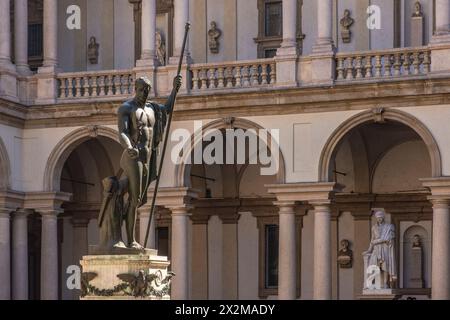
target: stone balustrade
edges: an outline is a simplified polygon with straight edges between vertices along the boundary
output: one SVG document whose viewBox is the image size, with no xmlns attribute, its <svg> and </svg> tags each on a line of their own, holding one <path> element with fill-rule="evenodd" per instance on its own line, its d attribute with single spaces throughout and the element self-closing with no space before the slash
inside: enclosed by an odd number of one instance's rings
<svg viewBox="0 0 450 320">
<path fill-rule="evenodd" d="M 246 88 L 262 87 L 276 84 L 276 63 L 274 59 L 258 59 L 260 60 L 238 61 L 219 63 L 195 64 L 190 66 L 191 76 L 192 76 L 191 89 L 195 92 L 202 92 L 219 89 Z"/>
<path fill-rule="evenodd" d="M 132 70 L 117 71 L 113 70 L 114 71 L 89 72 L 61 73 L 57 75 L 57 96 L 59 100 L 80 99 L 87 98 L 85 99 L 93 98 L 98 99 L 104 97 L 126 97 L 131 95 L 134 91 L 134 79 L 135 77 Z"/>
<path fill-rule="evenodd" d="M 412 76 L 420 76 L 428 74 L 431 69 L 431 50 L 427 47 L 420 47 L 418 48 L 410 48 L 392 49 L 380 51 L 370 51 L 346 53 L 340 53 L 336 54 L 336 80 L 340 81 L 365 80 L 369 79 L 392 78 Z"/>
</svg>

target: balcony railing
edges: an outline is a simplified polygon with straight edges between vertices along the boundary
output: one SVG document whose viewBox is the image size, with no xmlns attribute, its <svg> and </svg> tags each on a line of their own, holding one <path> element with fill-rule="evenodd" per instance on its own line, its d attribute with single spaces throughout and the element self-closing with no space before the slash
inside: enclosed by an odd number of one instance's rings
<svg viewBox="0 0 450 320">
<path fill-rule="evenodd" d="M 134 92 L 134 75 L 132 71 L 128 70 L 124 71 L 111 71 L 91 72 L 61 73 L 57 75 L 58 85 L 58 99 L 96 99 L 104 97 L 126 97 L 130 95 Z"/>
<path fill-rule="evenodd" d="M 274 59 L 260 59 L 258 60 L 202 64 L 195 64 L 190 66 L 192 79 L 191 88 L 193 92 L 205 92 L 213 90 L 240 88 L 252 88 L 269 86 L 276 83 L 276 65 Z"/>
<path fill-rule="evenodd" d="M 338 53 L 336 56 L 336 80 L 341 81 L 364 80 L 370 79 L 391 78 L 426 75 L 430 72 L 431 62 L 431 50 L 427 47 L 421 47 L 419 48 L 407 48 L 378 51 L 355 52 L 349 53 Z"/>
</svg>

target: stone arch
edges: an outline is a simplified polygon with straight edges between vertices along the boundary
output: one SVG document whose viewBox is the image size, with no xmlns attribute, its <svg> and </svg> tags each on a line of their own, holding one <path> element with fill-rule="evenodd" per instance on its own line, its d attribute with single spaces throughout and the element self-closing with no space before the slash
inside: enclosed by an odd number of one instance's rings
<svg viewBox="0 0 450 320">
<path fill-rule="evenodd" d="M 74 131 L 65 136 L 56 146 L 51 153 L 48 159 L 44 175 L 44 191 L 60 191 L 60 186 L 59 184 L 63 167 L 65 162 L 73 151 L 84 142 L 90 139 L 100 137 L 106 137 L 120 143 L 117 131 L 108 127 L 100 126 L 87 126 Z"/>
<path fill-rule="evenodd" d="M 339 126 L 330 137 L 323 148 L 320 158 L 319 165 L 319 180 L 325 182 L 329 182 L 330 178 L 330 162 L 336 148 L 345 135 L 358 126 L 367 123 L 377 121 L 381 118 L 387 120 L 391 120 L 405 125 L 415 131 L 426 145 L 430 157 L 432 173 L 432 177 L 440 177 L 442 172 L 441 156 L 439 148 L 432 134 L 426 126 L 415 117 L 402 111 L 392 109 L 388 109 L 380 112 L 374 112 L 374 110 L 367 110 L 352 117 Z"/>
<path fill-rule="evenodd" d="M 191 155 L 196 145 L 202 141 L 200 130 L 192 135 L 190 140 L 187 142 L 190 146 L 187 153 L 178 158 L 175 168 L 175 186 L 181 187 L 184 186 L 190 187 L 190 178 L 189 180 L 191 166 L 185 162 Z M 202 128 L 203 132 L 214 129 L 228 129 L 231 125 L 235 128 L 246 130 L 251 129 L 259 130 L 260 129 L 266 129 L 253 121 L 240 118 L 228 118 L 224 119 L 219 119 L 211 122 Z M 277 183 L 284 184 L 285 182 L 285 158 L 277 142 L 277 146 L 279 150 L 279 158 L 277 179 Z M 266 145 L 270 147 L 272 137 L 268 131 L 268 139 L 265 141 Z"/>
<path fill-rule="evenodd" d="M 5 190 L 9 188 L 11 188 L 11 164 L 6 147 L 3 142 L 2 138 L 0 136 L 0 190 Z"/>
</svg>

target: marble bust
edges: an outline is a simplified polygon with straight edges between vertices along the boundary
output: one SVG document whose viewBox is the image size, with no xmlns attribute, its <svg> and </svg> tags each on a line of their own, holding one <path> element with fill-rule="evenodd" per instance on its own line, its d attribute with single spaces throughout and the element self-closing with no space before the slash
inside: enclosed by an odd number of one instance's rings
<svg viewBox="0 0 450 320">
<path fill-rule="evenodd" d="M 96 42 L 96 38 L 93 36 L 90 38 L 90 42 L 88 46 L 88 58 L 90 63 L 93 64 L 98 64 L 99 48 L 100 45 Z"/>
<path fill-rule="evenodd" d="M 342 28 L 341 34 L 342 40 L 345 43 L 350 43 L 351 41 L 351 31 L 349 30 L 350 28 L 354 23 L 354 19 L 350 17 L 350 10 L 346 9 L 344 12 L 344 17 L 340 20 L 340 24 Z"/>
<path fill-rule="evenodd" d="M 414 12 L 412 16 L 413 17 L 423 17 L 422 6 L 420 2 L 421 1 L 416 1 L 414 7 Z"/>
<path fill-rule="evenodd" d="M 348 268 L 352 268 L 353 258 L 353 251 L 349 249 L 350 244 L 349 240 L 345 239 L 344 239 L 340 241 L 341 248 L 338 254 L 338 263 L 340 267 L 345 269 Z"/>
</svg>

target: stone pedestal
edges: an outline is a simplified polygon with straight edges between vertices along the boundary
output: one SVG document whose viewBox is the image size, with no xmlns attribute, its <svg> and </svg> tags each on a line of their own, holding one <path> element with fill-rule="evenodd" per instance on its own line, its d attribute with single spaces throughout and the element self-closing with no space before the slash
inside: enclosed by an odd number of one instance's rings
<svg viewBox="0 0 450 320">
<path fill-rule="evenodd" d="M 125 253 L 128 249 L 123 249 L 124 251 L 120 254 L 106 255 L 92 255 L 84 256 L 80 263 L 82 267 L 81 284 L 82 295 L 81 300 L 132 300 L 136 299 L 143 300 L 169 300 L 171 279 L 173 274 L 168 271 L 169 262 L 166 257 L 157 256 L 157 251 L 152 249 L 146 249 L 138 253 Z"/>
<path fill-rule="evenodd" d="M 424 18 L 422 17 L 412 17 L 411 24 L 411 47 L 419 47 L 424 45 Z"/>
<path fill-rule="evenodd" d="M 395 290 L 391 289 L 383 289 L 371 290 L 363 289 L 363 294 L 359 296 L 360 301 L 361 300 L 396 300 L 401 297 L 401 294 Z"/>
</svg>

